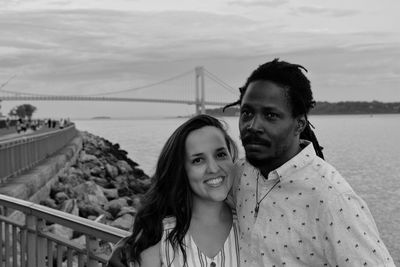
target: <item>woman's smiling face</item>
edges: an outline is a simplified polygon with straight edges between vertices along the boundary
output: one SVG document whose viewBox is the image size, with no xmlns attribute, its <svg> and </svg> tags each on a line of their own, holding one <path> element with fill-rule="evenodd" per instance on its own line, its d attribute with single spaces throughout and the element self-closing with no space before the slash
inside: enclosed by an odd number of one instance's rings
<svg viewBox="0 0 400 267">
<path fill-rule="evenodd" d="M 188 136 L 185 143 L 186 153 L 185 168 L 190 186 L 194 194 L 194 198 L 200 198 L 204 200 L 215 201 L 224 201 L 228 193 L 232 186 L 233 180 L 232 172 L 234 165 L 224 136 L 220 129 L 213 126 L 206 126 L 199 129 L 192 131 Z"/>
</svg>

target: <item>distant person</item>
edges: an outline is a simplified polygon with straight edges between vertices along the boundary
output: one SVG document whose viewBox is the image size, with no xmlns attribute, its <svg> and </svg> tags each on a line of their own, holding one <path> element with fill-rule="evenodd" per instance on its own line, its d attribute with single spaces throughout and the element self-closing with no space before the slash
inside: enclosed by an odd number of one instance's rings
<svg viewBox="0 0 400 267">
<path fill-rule="evenodd" d="M 23 124 L 23 120 L 20 118 L 19 118 L 16 123 L 16 130 L 18 134 L 23 131 L 24 126 Z"/>
<path fill-rule="evenodd" d="M 64 128 L 64 120 L 62 117 L 59 121 L 59 128 L 62 129 Z"/>
<path fill-rule="evenodd" d="M 5 124 L 7 131 L 10 127 L 10 119 L 8 116 L 5 121 Z"/>
<path fill-rule="evenodd" d="M 242 266 L 395 266 L 393 261 L 379 234 L 373 218 L 365 202 L 355 193 L 351 187 L 335 168 L 323 160 L 323 154 L 309 123 L 307 115 L 315 103 L 313 99 L 310 82 L 303 73 L 304 67 L 276 59 L 259 66 L 253 71 L 240 91 L 239 101 L 227 106 L 240 105 L 239 127 L 241 140 L 246 154 L 246 159 L 239 163 L 242 173 L 241 177 L 234 186 L 233 194 L 238 215 L 240 230 L 241 260 Z"/>
<path fill-rule="evenodd" d="M 228 135 L 219 121 L 211 116 L 200 115 L 190 119 L 177 128 L 167 141 L 162 150 L 158 160 L 152 186 L 145 196 L 143 206 L 136 215 L 131 236 L 122 240 L 114 251 L 108 265 L 117 267 L 128 266 L 154 267 L 159 266 L 186 266 L 191 267 L 204 266 L 218 267 L 225 266 L 234 267 L 239 265 L 239 256 L 238 231 L 235 219 L 229 206 L 224 202 L 233 183 L 233 176 L 234 160 L 237 154 L 236 145 Z"/>
</svg>

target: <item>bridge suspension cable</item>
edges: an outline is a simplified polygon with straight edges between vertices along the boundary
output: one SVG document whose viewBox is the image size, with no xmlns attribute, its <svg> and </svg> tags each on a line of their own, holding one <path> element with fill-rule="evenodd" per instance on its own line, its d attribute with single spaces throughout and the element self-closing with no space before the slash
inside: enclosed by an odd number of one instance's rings
<svg viewBox="0 0 400 267">
<path fill-rule="evenodd" d="M 101 96 L 110 95 L 129 92 L 137 91 L 143 89 L 148 88 L 180 78 L 190 74 L 193 74 L 193 70 L 190 70 L 175 76 L 153 83 L 141 86 L 128 89 L 121 90 L 119 91 L 109 92 L 94 94 L 90 94 L 84 95 L 86 94 L 79 95 L 82 96 Z M 37 93 L 30 93 L 26 92 L 14 91 L 5 90 L 1 89 L 3 87 L 13 78 L 15 77 L 15 75 L 12 77 L 0 86 L 0 91 L 6 93 L 17 95 L 41 96 L 60 96 L 58 95 L 47 94 Z"/>
<path fill-rule="evenodd" d="M 206 69 L 204 67 L 204 72 L 208 78 L 209 78 L 231 93 L 237 94 L 237 89 L 228 84 Z"/>
<path fill-rule="evenodd" d="M 163 80 L 153 83 L 141 86 L 123 90 L 111 92 L 102 93 L 94 94 L 90 94 L 90 96 L 100 96 L 116 94 L 129 92 L 136 91 L 147 88 L 151 87 L 164 83 L 180 78 L 193 73 L 193 70 L 191 70 L 180 74 Z"/>
<path fill-rule="evenodd" d="M 0 91 L 6 92 L 5 91 L 1 89 L 8 84 L 12 79 L 16 77 L 16 75 L 14 75 L 7 80 L 7 81 L 0 85 Z"/>
</svg>

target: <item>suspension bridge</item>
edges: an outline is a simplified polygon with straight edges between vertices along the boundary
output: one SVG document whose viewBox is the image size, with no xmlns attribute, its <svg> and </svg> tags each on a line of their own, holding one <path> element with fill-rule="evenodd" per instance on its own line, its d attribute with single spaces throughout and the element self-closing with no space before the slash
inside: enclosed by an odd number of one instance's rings
<svg viewBox="0 0 400 267">
<path fill-rule="evenodd" d="M 152 83 L 120 90 L 115 90 L 90 94 L 77 94 L 73 95 L 55 94 L 45 94 L 33 92 L 27 92 L 8 90 L 4 88 L 14 76 L 0 86 L 0 105 L 2 101 L 96 101 L 119 102 L 140 102 L 181 104 L 194 105 L 196 114 L 204 114 L 207 106 L 217 106 L 221 107 L 229 103 L 238 98 L 238 90 L 227 83 L 205 68 L 201 66 L 186 72 Z"/>
</svg>

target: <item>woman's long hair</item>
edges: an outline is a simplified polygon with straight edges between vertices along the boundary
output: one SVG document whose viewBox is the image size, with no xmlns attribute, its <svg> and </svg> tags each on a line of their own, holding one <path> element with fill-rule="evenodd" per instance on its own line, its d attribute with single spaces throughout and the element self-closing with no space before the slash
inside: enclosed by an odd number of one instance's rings
<svg viewBox="0 0 400 267">
<path fill-rule="evenodd" d="M 233 160 L 237 158 L 238 152 L 236 144 L 227 133 L 222 123 L 216 118 L 206 115 L 197 115 L 179 126 L 168 139 L 161 152 L 158 159 L 154 176 L 152 178 L 152 185 L 143 198 L 142 205 L 135 218 L 132 233 L 128 241 L 130 251 L 127 251 L 131 261 L 141 262 L 140 254 L 146 249 L 156 244 L 161 240 L 163 232 L 163 226 L 162 222 L 165 217 L 172 216 L 176 218 L 176 225 L 172 231 L 167 235 L 167 239 L 172 245 L 175 251 L 179 248 L 182 252 L 186 263 L 186 254 L 183 240 L 189 228 L 192 212 L 192 194 L 184 165 L 186 158 L 186 151 L 185 144 L 187 136 L 193 131 L 206 126 L 213 126 L 221 130 L 225 138 L 226 143 Z"/>
</svg>

